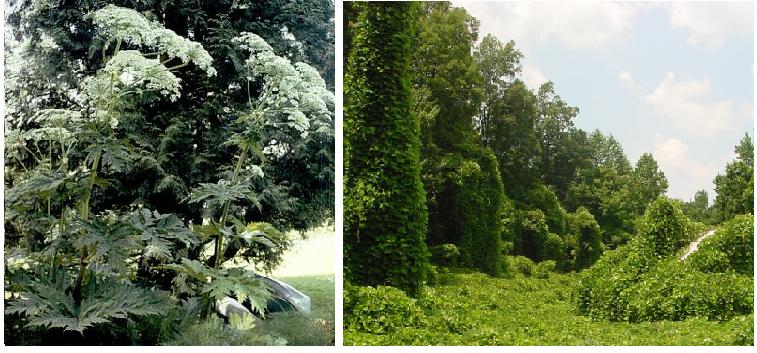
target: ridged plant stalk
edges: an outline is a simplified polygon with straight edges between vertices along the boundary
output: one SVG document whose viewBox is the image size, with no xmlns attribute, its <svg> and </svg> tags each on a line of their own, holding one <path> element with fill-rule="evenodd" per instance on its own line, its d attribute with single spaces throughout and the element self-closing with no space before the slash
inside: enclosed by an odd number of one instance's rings
<svg viewBox="0 0 757 353">
<path fill-rule="evenodd" d="M 220 268 L 223 261 L 223 233 L 219 232 L 217 236 L 215 250 L 215 268 Z M 243 146 L 242 148 L 233 173 L 231 182 L 232 184 L 236 183 L 243 164 L 244 164 L 248 150 L 247 146 Z M 222 213 L 219 223 L 221 227 L 225 226 L 227 220 L 229 209 L 231 205 L 230 201 L 226 201 L 223 206 Z"/>
<path fill-rule="evenodd" d="M 250 144 L 243 143 L 240 150 L 240 154 L 237 160 L 231 180 L 231 186 L 237 183 L 244 164 L 247 160 L 250 149 Z M 271 93 L 269 88 L 261 96 L 260 103 L 254 107 L 252 115 L 254 117 L 252 123 L 254 127 L 259 128 L 262 124 L 262 118 L 266 110 L 263 103 Z M 224 238 L 223 233 L 219 231 L 217 235 L 214 253 L 215 258 L 214 267 L 220 268 L 224 260 L 224 248 L 223 250 Z M 228 219 L 231 201 L 226 201 L 222 207 L 222 212 L 219 222 L 219 227 L 224 227 Z M 248 84 L 248 105 L 253 106 L 249 90 L 249 81 Z"/>
</svg>

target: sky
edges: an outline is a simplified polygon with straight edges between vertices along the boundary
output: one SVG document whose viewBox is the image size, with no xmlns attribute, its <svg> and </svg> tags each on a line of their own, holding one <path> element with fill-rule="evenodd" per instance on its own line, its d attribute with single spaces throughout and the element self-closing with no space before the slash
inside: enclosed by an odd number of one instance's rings
<svg viewBox="0 0 757 353">
<path fill-rule="evenodd" d="M 581 111 L 574 122 L 577 127 L 589 131 L 596 129 L 613 135 L 622 145 L 633 166 L 642 153 L 651 152 L 669 181 L 668 196 L 690 201 L 697 190 L 704 189 L 714 199 L 714 177 L 725 170 L 726 164 L 735 158 L 734 148 L 747 131 L 753 137 L 754 117 L 754 9 L 750 2 L 690 2 L 668 3 L 644 2 L 631 3 L 591 2 L 487 2 L 453 1 L 454 6 L 461 6 L 480 21 L 479 39 L 489 32 L 503 41 L 514 40 L 523 55 L 521 79 L 534 89 L 547 80 L 554 82 L 556 93 Z"/>
</svg>

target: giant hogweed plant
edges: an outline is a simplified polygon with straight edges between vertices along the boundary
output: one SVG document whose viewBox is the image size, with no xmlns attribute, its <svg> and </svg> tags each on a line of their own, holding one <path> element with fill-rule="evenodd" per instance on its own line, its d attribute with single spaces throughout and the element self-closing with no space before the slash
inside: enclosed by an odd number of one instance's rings
<svg viewBox="0 0 757 353">
<path fill-rule="evenodd" d="M 281 153 L 281 147 L 274 152 L 259 139 L 264 128 L 293 129 L 300 141 L 330 125 L 331 113 L 324 105 L 333 103 L 333 99 L 315 70 L 304 64 L 287 65 L 287 60 L 276 56 L 265 42 L 253 35 L 265 47 L 250 50 L 261 57 L 248 60 L 247 69 L 251 70 L 250 80 L 262 78 L 264 90 L 254 100 L 250 97 L 250 112 L 239 117 L 238 132 L 227 143 L 240 149 L 233 171 L 224 171 L 217 184 L 203 184 L 193 190 L 188 202 L 202 204 L 212 222 L 204 226 L 188 226 L 177 216 L 144 209 L 138 205 L 126 205 L 104 210 L 93 210 L 91 204 L 98 188 L 116 182 L 120 173 L 128 169 L 142 153 L 138 144 L 132 144 L 119 121 L 134 113 L 135 107 L 161 99 L 176 100 L 180 95 L 181 83 L 174 73 L 191 63 L 213 77 L 212 59 L 200 45 L 177 35 L 130 9 L 109 6 L 88 15 L 104 40 L 102 51 L 103 66 L 95 75 L 84 78 L 78 92 L 79 108 L 48 109 L 37 112 L 29 123 L 33 129 L 6 129 L 6 158 L 13 159 L 22 167 L 6 194 L 6 225 L 10 224 L 21 237 L 6 244 L 6 315 L 20 315 L 28 328 L 54 328 L 82 333 L 90 327 L 113 325 L 114 320 L 165 313 L 182 299 L 182 308 L 195 308 L 188 303 L 203 302 L 206 310 L 214 300 L 230 295 L 249 300 L 260 311 L 270 295 L 269 289 L 250 272 L 242 268 L 220 268 L 225 258 L 248 255 L 253 260 L 267 253 L 281 251 L 287 243 L 286 237 L 267 223 L 244 224 L 234 215 L 245 210 L 235 203 L 242 199 L 256 203 L 256 194 L 249 182 L 264 176 L 260 165 L 267 155 Z M 158 290 L 149 275 L 171 273 L 170 269 L 179 272 L 173 279 L 172 292 Z M 206 263 L 197 260 L 196 252 L 214 241 L 216 252 Z M 233 254 L 224 258 L 222 250 L 224 237 L 232 240 Z"/>
<path fill-rule="evenodd" d="M 246 225 L 240 220 L 248 208 L 242 207 L 246 202 L 260 208 L 259 195 L 251 187 L 256 180 L 264 178 L 264 165 L 267 159 L 283 158 L 297 149 L 306 148 L 310 135 L 329 135 L 334 116 L 329 108 L 335 99 L 316 69 L 305 63 L 300 62 L 293 64 L 286 58 L 276 55 L 272 47 L 256 34 L 244 32 L 231 41 L 240 49 L 251 53 L 242 68 L 248 74 L 247 81 L 248 110 L 240 115 L 226 144 L 238 150 L 233 168 L 221 172 L 217 183 L 204 183 L 193 189 L 188 198 L 188 202 L 202 204 L 206 211 L 207 224 L 202 227 L 203 234 L 215 238 L 214 254 L 209 260 L 209 265 L 219 268 L 228 260 L 241 254 L 243 258 L 252 259 L 270 252 L 261 252 L 259 248 L 283 251 L 284 236 L 268 223 L 254 223 Z M 270 261 L 260 261 L 265 270 L 270 270 Z M 274 130 L 277 134 L 265 133 L 266 129 Z"/>
</svg>

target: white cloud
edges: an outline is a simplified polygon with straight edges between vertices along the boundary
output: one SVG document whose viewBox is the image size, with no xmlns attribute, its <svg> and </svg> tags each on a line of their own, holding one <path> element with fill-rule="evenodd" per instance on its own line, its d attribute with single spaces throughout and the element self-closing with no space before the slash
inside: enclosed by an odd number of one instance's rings
<svg viewBox="0 0 757 353">
<path fill-rule="evenodd" d="M 525 82 L 527 86 L 533 90 L 537 90 L 542 84 L 548 81 L 546 77 L 542 71 L 536 66 L 528 63 L 522 66 L 522 74 L 521 79 Z"/>
<path fill-rule="evenodd" d="M 630 26 L 632 20 L 644 5 L 636 3 L 595 2 L 471 2 L 455 1 L 453 5 L 465 7 L 468 12 L 481 21 L 480 33 L 491 33 L 503 40 L 513 39 L 521 47 L 532 41 L 544 42 L 554 39 L 574 48 L 597 48 L 622 37 Z"/>
<path fill-rule="evenodd" d="M 670 183 L 669 189 L 667 195 L 685 200 L 690 200 L 696 192 L 701 189 L 707 190 L 710 197 L 713 198 L 714 194 L 712 181 L 717 174 L 718 170 L 717 166 L 703 163 L 692 158 L 689 153 L 689 148 L 687 144 L 680 140 L 675 138 L 667 138 L 657 133 L 655 146 L 653 154 L 661 169 L 665 174 L 668 180 L 676 181 Z"/>
<path fill-rule="evenodd" d="M 695 136 L 704 137 L 709 137 L 729 129 L 731 125 L 731 118 L 733 114 L 733 102 L 713 99 L 709 97 L 712 86 L 708 77 L 701 80 L 677 80 L 672 72 L 667 73 L 663 80 L 652 92 L 644 94 L 641 86 L 635 83 L 630 73 L 624 71 L 619 74 L 619 80 L 633 93 L 639 96 L 642 101 L 652 107 L 656 115 L 668 121 L 676 127 Z"/>
<path fill-rule="evenodd" d="M 626 89 L 627 89 L 635 94 L 641 94 L 642 89 L 639 85 L 635 83 L 632 76 L 629 72 L 624 70 L 619 73 L 618 78 Z"/>
<path fill-rule="evenodd" d="M 691 45 L 715 49 L 724 43 L 729 36 L 740 34 L 753 34 L 753 4 L 749 2 L 675 2 L 670 4 L 669 11 L 670 21 L 673 27 L 684 29 L 687 33 L 686 42 Z"/>
</svg>

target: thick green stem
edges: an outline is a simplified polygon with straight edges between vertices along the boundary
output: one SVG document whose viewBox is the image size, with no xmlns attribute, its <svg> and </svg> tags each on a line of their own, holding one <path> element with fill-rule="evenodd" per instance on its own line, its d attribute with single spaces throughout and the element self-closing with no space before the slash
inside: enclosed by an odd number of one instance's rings
<svg viewBox="0 0 757 353">
<path fill-rule="evenodd" d="M 215 256 L 215 267 L 219 269 L 223 261 L 223 235 L 220 231 L 216 239 Z M 233 174 L 232 177 L 232 184 L 235 183 L 241 170 L 243 164 L 246 158 L 248 148 L 245 145 L 242 149 Z M 219 221 L 220 227 L 224 227 L 228 216 L 228 212 L 230 207 L 230 202 L 228 201 L 224 203 L 221 217 Z"/>
<path fill-rule="evenodd" d="M 101 151 L 98 151 L 95 155 L 92 165 L 92 169 L 91 173 L 89 177 L 87 188 L 81 202 L 80 209 L 80 215 L 83 221 L 87 221 L 89 214 L 89 203 L 93 189 L 97 174 L 97 168 L 98 170 L 101 155 Z"/>
<path fill-rule="evenodd" d="M 87 187 L 80 206 L 80 216 L 83 221 L 87 221 L 89 214 L 89 202 L 96 178 L 101 155 L 101 151 L 98 151 L 95 155 L 92 165 L 92 170 L 89 178 Z M 81 304 L 82 296 L 81 290 L 82 290 L 83 279 L 86 273 L 86 269 L 89 262 L 89 256 L 86 247 L 81 248 L 79 269 L 73 291 L 73 297 L 77 305 Z"/>
</svg>

